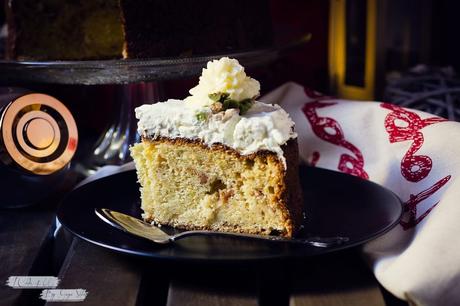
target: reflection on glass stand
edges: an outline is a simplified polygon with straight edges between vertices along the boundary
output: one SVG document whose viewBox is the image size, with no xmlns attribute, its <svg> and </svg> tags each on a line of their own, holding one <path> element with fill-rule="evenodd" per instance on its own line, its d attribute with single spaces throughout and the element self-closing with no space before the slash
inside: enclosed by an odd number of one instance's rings
<svg viewBox="0 0 460 306">
<path fill-rule="evenodd" d="M 154 103 L 160 100 L 161 82 L 148 82 L 146 83 L 140 83 L 115 85 L 110 89 L 114 100 L 114 104 L 119 108 L 114 112 L 115 116 L 114 120 L 97 142 L 91 153 L 82 164 L 77 167 L 77 171 L 86 176 L 92 174 L 100 167 L 106 165 L 121 165 L 131 160 L 128 147 L 138 140 L 139 136 L 137 132 L 137 121 L 135 117 L 134 109 L 138 106 L 147 103 Z"/>
<path fill-rule="evenodd" d="M 208 61 L 226 56 L 238 59 L 242 65 L 248 68 L 263 66 L 276 60 L 283 53 L 311 41 L 311 35 L 307 34 L 294 41 L 282 46 L 275 46 L 268 48 L 228 54 L 183 58 L 144 59 L 80 61 L 63 61 L 35 62 L 0 60 L 0 82 L 3 86 L 21 84 L 42 84 L 93 85 L 111 84 L 109 96 L 113 96 L 113 102 L 119 107 L 117 115 L 113 122 L 98 141 L 92 151 L 85 153 L 86 156 L 81 163 L 75 166 L 75 170 L 82 176 L 88 176 L 104 165 L 120 165 L 130 160 L 129 146 L 137 140 L 136 122 L 134 108 L 142 104 L 158 102 L 161 98 L 161 82 L 165 80 L 181 79 L 199 75 Z"/>
</svg>

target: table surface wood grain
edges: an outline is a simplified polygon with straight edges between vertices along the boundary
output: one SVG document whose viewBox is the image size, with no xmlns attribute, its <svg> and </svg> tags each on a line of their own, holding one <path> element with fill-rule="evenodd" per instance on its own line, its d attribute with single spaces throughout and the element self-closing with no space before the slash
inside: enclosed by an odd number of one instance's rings
<svg viewBox="0 0 460 306">
<path fill-rule="evenodd" d="M 61 228 L 57 236 L 53 235 L 55 227 L 55 213 L 51 210 L 28 209 L 0 211 L 0 273 L 2 284 L 0 291 L 0 305 L 45 305 L 50 306 L 73 305 L 109 305 L 119 306 L 170 305 L 277 305 L 306 306 L 351 305 L 402 306 L 407 304 L 391 295 L 380 286 L 362 258 L 358 248 L 300 260 L 274 261 L 247 264 L 189 264 L 154 260 L 119 254 L 92 244 L 75 237 Z M 72 303 L 45 302 L 39 298 L 40 290 L 22 289 L 13 289 L 6 286 L 6 280 L 12 275 L 51 275 L 59 277 L 60 282 L 57 288 L 80 288 L 88 290 L 88 296 L 84 302 Z"/>
</svg>

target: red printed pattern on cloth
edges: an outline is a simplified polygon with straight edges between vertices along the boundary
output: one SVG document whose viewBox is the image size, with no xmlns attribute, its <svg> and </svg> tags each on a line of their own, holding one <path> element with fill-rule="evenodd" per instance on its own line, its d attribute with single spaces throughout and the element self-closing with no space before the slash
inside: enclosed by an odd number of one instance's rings
<svg viewBox="0 0 460 306">
<path fill-rule="evenodd" d="M 414 227 L 424 219 L 439 202 L 434 204 L 421 215 L 418 217 L 416 217 L 417 213 L 417 205 L 421 202 L 429 197 L 438 190 L 442 187 L 450 180 L 451 176 L 448 175 L 434 184 L 434 185 L 427 189 L 421 192 L 416 195 L 411 194 L 408 201 L 404 203 L 404 207 L 403 212 L 405 213 L 403 219 L 399 222 L 405 231 Z"/>
<path fill-rule="evenodd" d="M 419 182 L 428 176 L 432 168 L 432 160 L 429 156 L 421 155 L 416 155 L 416 153 L 422 146 L 424 142 L 424 138 L 423 134 L 420 130 L 427 126 L 448 120 L 437 117 L 422 119 L 415 113 L 398 106 L 382 102 L 381 107 L 392 111 L 386 116 L 384 125 L 389 136 L 390 143 L 400 142 L 410 140 L 414 142 L 401 160 L 401 174 L 408 182 Z M 417 218 L 417 205 L 429 197 L 441 188 L 450 180 L 451 176 L 447 175 L 432 186 L 416 195 L 411 194 L 408 201 L 404 202 L 404 210 L 405 214 L 400 223 L 405 231 L 414 227 L 424 219 L 438 203 L 433 205 L 421 215 Z"/>
<path fill-rule="evenodd" d="M 432 166 L 432 161 L 430 157 L 423 155 L 414 155 L 420 149 L 424 142 L 423 134 L 420 130 L 425 127 L 436 123 L 446 121 L 446 119 L 437 117 L 433 117 L 425 119 L 421 119 L 418 115 L 395 105 L 383 103 L 381 107 L 391 110 L 392 112 L 387 115 L 385 119 L 385 128 L 389 134 L 389 138 L 391 143 L 409 140 L 414 140 L 410 148 L 404 156 L 401 163 L 401 173 L 409 182 L 417 182 L 425 178 L 431 170 Z"/>
<path fill-rule="evenodd" d="M 312 158 L 311 159 L 310 164 L 312 167 L 316 167 L 316 165 L 318 162 L 320 157 L 320 153 L 318 151 L 314 151 L 312 154 Z"/>
<path fill-rule="evenodd" d="M 309 103 L 306 103 L 302 109 L 312 128 L 312 129 L 316 136 L 323 140 L 346 149 L 352 152 L 355 156 L 345 153 L 340 156 L 338 167 L 340 171 L 366 179 L 370 178 L 364 169 L 364 159 L 360 150 L 354 145 L 345 139 L 343 132 L 338 122 L 331 118 L 327 117 L 319 117 L 316 111 L 318 108 L 322 108 L 337 104 L 333 102 L 324 102 L 314 101 Z M 318 152 L 314 152 L 313 158 L 312 162 L 316 165 L 320 157 Z"/>
</svg>

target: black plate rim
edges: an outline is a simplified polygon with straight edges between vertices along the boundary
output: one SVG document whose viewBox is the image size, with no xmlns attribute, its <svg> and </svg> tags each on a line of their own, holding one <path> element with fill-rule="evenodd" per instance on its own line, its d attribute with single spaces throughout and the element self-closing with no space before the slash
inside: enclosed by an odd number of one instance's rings
<svg viewBox="0 0 460 306">
<path fill-rule="evenodd" d="M 400 208 L 398 216 L 394 221 L 381 229 L 368 235 L 363 235 L 363 238 L 352 243 L 345 243 L 344 245 L 323 249 L 324 251 L 318 254 L 306 254 L 305 251 L 301 251 L 294 253 L 290 253 L 286 255 L 270 255 L 246 258 L 242 259 L 202 258 L 189 257 L 189 258 L 169 256 L 147 252 L 121 248 L 93 239 L 87 237 L 75 231 L 63 222 L 61 217 L 63 213 L 62 205 L 71 194 L 70 193 L 63 199 L 58 207 L 57 214 L 57 218 L 62 226 L 74 235 L 88 242 L 124 255 L 139 257 L 168 262 L 199 263 L 232 263 L 269 261 L 306 258 L 317 256 L 321 256 L 325 254 L 335 252 L 360 246 L 364 244 L 380 237 L 394 228 L 398 225 L 404 213 L 403 208 L 404 203 L 396 194 L 387 188 L 370 180 L 365 180 L 361 178 L 344 173 L 323 168 L 317 167 L 313 168 L 332 173 L 335 175 L 340 175 L 355 179 L 367 184 L 371 184 L 383 189 L 390 195 L 401 205 L 397 206 Z M 115 176 L 119 176 L 136 170 L 131 169 L 120 172 L 97 179 L 87 184 L 75 188 L 72 192 L 86 187 L 92 183 L 101 180 L 109 180 Z M 309 246 L 305 246 L 305 250 L 315 247 Z"/>
</svg>

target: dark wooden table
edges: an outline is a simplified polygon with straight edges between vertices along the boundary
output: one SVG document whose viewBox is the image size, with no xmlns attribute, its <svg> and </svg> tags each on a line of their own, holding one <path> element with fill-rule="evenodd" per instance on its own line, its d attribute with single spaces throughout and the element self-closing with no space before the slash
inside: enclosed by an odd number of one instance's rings
<svg viewBox="0 0 460 306">
<path fill-rule="evenodd" d="M 0 277 L 2 284 L 0 291 L 0 305 L 43 305 L 44 301 L 39 299 L 41 290 L 31 289 L 13 289 L 5 285 L 7 278 L 14 275 L 58 276 L 61 281 L 58 288 L 85 288 L 89 293 L 85 301 L 76 303 L 47 303 L 46 305 L 149 305 L 329 305 L 408 305 L 394 297 L 380 286 L 362 259 L 358 248 L 351 249 L 318 257 L 291 261 L 275 261 L 246 264 L 183 264 L 175 262 L 156 261 L 119 254 L 86 242 L 61 229 L 55 237 L 55 207 L 37 207 L 28 209 L 0 211 Z"/>
</svg>

